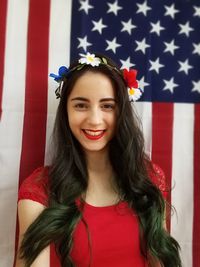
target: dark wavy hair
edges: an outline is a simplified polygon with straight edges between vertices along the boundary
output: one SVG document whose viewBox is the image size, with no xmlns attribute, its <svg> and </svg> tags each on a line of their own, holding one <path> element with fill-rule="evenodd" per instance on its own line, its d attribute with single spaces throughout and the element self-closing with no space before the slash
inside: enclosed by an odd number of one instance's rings
<svg viewBox="0 0 200 267">
<path fill-rule="evenodd" d="M 116 182 L 121 191 L 119 192 L 137 214 L 139 219 L 141 252 L 148 261 L 150 266 L 154 266 L 155 262 L 159 262 L 161 266 L 168 267 L 182 267 L 179 252 L 179 245 L 175 239 L 169 235 L 163 226 L 165 214 L 165 202 L 160 191 L 151 181 L 148 175 L 148 169 L 151 168 L 151 164 L 144 151 L 144 142 L 137 117 L 128 98 L 127 87 L 121 72 L 113 61 L 105 56 L 96 54 L 96 56 L 105 57 L 109 65 L 101 64 L 97 67 L 93 67 L 86 65 L 80 70 L 71 71 L 66 77 L 61 90 L 61 97 L 57 111 L 53 135 L 54 151 L 54 155 L 49 172 L 49 205 L 30 226 L 26 232 L 23 239 L 20 250 L 20 255 L 24 260 L 26 267 L 29 267 L 40 252 L 51 243 L 55 243 L 56 249 L 59 256 L 62 267 L 69 267 L 74 266 L 70 254 L 73 244 L 73 233 L 77 224 L 82 219 L 82 209 L 78 208 L 75 201 L 86 191 L 88 183 L 88 174 L 85 156 L 78 142 L 73 136 L 69 126 L 66 104 L 69 95 L 78 79 L 87 71 L 103 73 L 110 79 L 115 89 L 116 98 L 119 111 L 116 133 L 109 145 L 109 149 L 110 161 L 116 174 Z M 72 70 L 79 62 L 75 62 L 70 68 Z M 89 239 L 89 232 L 86 221 L 85 223 L 87 230 Z"/>
</svg>

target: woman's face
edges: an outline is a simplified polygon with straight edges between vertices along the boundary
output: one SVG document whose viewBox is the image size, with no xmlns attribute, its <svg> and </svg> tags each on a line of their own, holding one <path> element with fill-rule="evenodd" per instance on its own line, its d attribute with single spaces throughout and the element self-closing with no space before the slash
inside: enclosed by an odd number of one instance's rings
<svg viewBox="0 0 200 267">
<path fill-rule="evenodd" d="M 71 130 L 76 139 L 78 140 L 85 152 L 93 151 L 94 152 L 101 151 L 107 149 L 109 141 L 113 138 L 115 132 L 117 112 L 117 105 L 113 86 L 111 82 L 107 76 L 101 73 L 96 73 L 88 71 L 77 80 L 68 98 L 67 103 L 67 109 L 69 124 Z"/>
</svg>

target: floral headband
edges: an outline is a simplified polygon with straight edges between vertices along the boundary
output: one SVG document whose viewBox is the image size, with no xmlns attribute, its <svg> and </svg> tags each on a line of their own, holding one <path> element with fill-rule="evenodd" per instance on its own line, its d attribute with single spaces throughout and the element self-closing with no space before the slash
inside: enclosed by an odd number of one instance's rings
<svg viewBox="0 0 200 267">
<path fill-rule="evenodd" d="M 59 83 L 59 87 L 56 89 L 55 94 L 56 92 L 56 97 L 59 98 L 61 97 L 61 91 L 62 85 L 66 78 L 68 74 L 76 70 L 81 70 L 84 66 L 89 65 L 93 67 L 97 67 L 100 65 L 106 65 L 111 68 L 116 70 L 119 72 L 117 68 L 114 67 L 109 65 L 105 57 L 96 57 L 95 54 L 90 54 L 89 52 L 86 54 L 81 54 L 80 53 L 81 57 L 78 62 L 80 63 L 72 69 L 68 69 L 67 67 L 63 66 L 59 67 L 58 74 L 50 73 L 50 77 L 54 78 L 55 81 Z M 144 91 L 139 88 L 139 83 L 136 79 L 137 74 L 137 70 L 133 69 L 128 70 L 126 69 L 122 69 L 120 75 L 121 73 L 123 77 L 126 82 L 127 86 L 128 96 L 129 94 L 129 100 L 134 102 L 138 100 L 141 96 L 143 92 Z"/>
</svg>

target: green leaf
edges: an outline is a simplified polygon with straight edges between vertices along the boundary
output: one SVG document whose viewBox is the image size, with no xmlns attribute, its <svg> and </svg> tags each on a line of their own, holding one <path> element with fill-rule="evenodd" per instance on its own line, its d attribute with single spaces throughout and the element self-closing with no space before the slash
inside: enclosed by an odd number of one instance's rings
<svg viewBox="0 0 200 267">
<path fill-rule="evenodd" d="M 81 70 L 85 65 L 86 64 L 83 64 L 79 66 L 78 65 L 77 70 Z"/>
<path fill-rule="evenodd" d="M 102 60 L 104 64 L 108 64 L 106 59 L 102 57 Z"/>
</svg>

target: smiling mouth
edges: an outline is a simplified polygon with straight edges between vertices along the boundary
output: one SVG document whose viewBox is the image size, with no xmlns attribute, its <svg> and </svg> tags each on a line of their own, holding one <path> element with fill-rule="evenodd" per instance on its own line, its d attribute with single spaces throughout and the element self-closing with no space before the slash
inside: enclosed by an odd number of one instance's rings
<svg viewBox="0 0 200 267">
<path fill-rule="evenodd" d="M 82 130 L 84 134 L 87 138 L 91 140 L 95 140 L 99 139 L 103 137 L 105 133 L 105 130 Z"/>
</svg>

